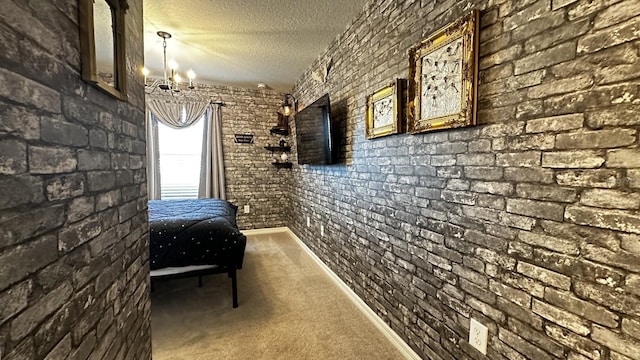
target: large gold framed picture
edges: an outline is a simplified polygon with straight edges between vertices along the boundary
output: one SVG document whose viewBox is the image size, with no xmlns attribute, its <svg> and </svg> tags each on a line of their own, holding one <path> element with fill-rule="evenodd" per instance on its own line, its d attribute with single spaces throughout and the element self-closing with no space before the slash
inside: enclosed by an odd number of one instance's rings
<svg viewBox="0 0 640 360">
<path fill-rule="evenodd" d="M 366 122 L 366 138 L 369 139 L 400 133 L 401 129 L 401 114 L 403 83 L 403 79 L 396 79 L 392 84 L 376 91 L 375 93 L 367 97 Z"/>
<path fill-rule="evenodd" d="M 477 68 L 478 58 L 478 11 L 474 10 L 462 18 L 442 28 L 423 40 L 409 51 L 410 61 L 409 76 L 408 132 L 413 133 L 475 125 L 476 121 Z"/>
</svg>

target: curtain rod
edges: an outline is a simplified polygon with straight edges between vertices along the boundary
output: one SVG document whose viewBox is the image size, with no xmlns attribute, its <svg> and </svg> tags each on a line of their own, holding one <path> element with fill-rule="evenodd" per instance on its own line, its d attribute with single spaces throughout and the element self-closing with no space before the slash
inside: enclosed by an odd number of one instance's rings
<svg viewBox="0 0 640 360">
<path fill-rule="evenodd" d="M 152 101 L 156 100 L 159 101 L 163 101 L 171 103 L 179 103 L 183 101 L 188 102 L 196 101 L 200 102 L 206 99 L 198 98 L 180 98 L 158 97 L 160 98 L 148 99 L 144 99 L 147 101 L 151 100 Z M 226 102 L 220 101 L 209 100 L 209 104 L 211 105 L 216 104 L 222 106 L 226 106 Z"/>
</svg>

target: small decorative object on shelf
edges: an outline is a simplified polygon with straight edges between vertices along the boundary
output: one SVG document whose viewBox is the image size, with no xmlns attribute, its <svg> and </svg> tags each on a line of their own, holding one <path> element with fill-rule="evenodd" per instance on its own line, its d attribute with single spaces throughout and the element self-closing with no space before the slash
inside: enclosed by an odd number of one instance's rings
<svg viewBox="0 0 640 360">
<path fill-rule="evenodd" d="M 283 115 L 282 113 L 277 113 L 278 115 L 278 124 L 269 131 L 273 134 L 283 135 L 287 136 L 289 133 L 288 120 L 288 116 Z"/>
<path fill-rule="evenodd" d="M 282 168 L 292 168 L 292 164 L 289 160 L 289 156 L 288 154 L 291 150 L 291 146 L 273 146 L 269 145 L 264 147 L 266 150 L 271 151 L 272 155 L 274 161 L 271 163 L 279 169 Z M 282 144 L 283 140 L 278 143 Z M 277 155 L 278 152 L 281 155 Z M 283 143 L 286 144 L 286 141 Z"/>
</svg>

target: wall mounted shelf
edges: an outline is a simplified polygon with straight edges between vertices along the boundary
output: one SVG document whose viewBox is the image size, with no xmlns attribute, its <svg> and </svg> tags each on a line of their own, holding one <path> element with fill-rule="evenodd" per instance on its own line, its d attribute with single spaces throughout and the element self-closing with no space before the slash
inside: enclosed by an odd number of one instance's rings
<svg viewBox="0 0 640 360">
<path fill-rule="evenodd" d="M 272 157 L 275 153 L 289 153 L 291 150 L 291 146 L 265 146 L 264 148 L 272 153 Z M 288 169 L 292 168 L 292 163 L 288 161 L 275 161 L 271 163 L 279 169 L 282 168 L 288 168 Z"/>
<path fill-rule="evenodd" d="M 272 152 L 290 152 L 291 150 L 291 146 L 265 146 L 264 148 Z"/>
<path fill-rule="evenodd" d="M 274 162 L 272 163 L 277 169 L 284 168 L 291 169 L 292 167 L 292 163 L 290 162 Z"/>
<path fill-rule="evenodd" d="M 270 129 L 270 133 L 273 134 L 287 136 L 289 135 L 289 129 L 287 128 L 278 127 L 274 127 Z"/>
<path fill-rule="evenodd" d="M 274 146 L 269 145 L 264 147 L 266 150 L 270 151 L 274 161 L 272 163 L 278 170 L 282 168 L 292 169 L 292 164 L 286 154 L 291 152 L 291 146 L 289 146 L 284 138 L 280 138 L 282 139 Z M 270 129 L 271 135 L 289 136 L 289 129 L 287 125 L 282 125 L 283 121 L 279 121 L 278 125 Z M 279 116 L 282 117 L 282 116 L 279 112 Z"/>
</svg>

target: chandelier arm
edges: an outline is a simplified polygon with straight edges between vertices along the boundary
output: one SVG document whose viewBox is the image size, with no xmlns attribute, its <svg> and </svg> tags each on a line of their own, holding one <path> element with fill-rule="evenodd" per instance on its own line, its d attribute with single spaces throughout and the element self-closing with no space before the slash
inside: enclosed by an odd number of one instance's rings
<svg viewBox="0 0 640 360">
<path fill-rule="evenodd" d="M 156 89 L 160 85 L 161 81 L 157 79 L 155 79 L 152 84 L 148 85 L 145 84 L 145 93 L 149 94 L 153 93 Z"/>
<path fill-rule="evenodd" d="M 163 63 L 164 77 L 164 81 L 165 85 L 168 85 L 167 78 L 167 54 L 166 56 L 167 49 L 166 51 L 167 45 L 166 38 L 163 38 Z"/>
</svg>

